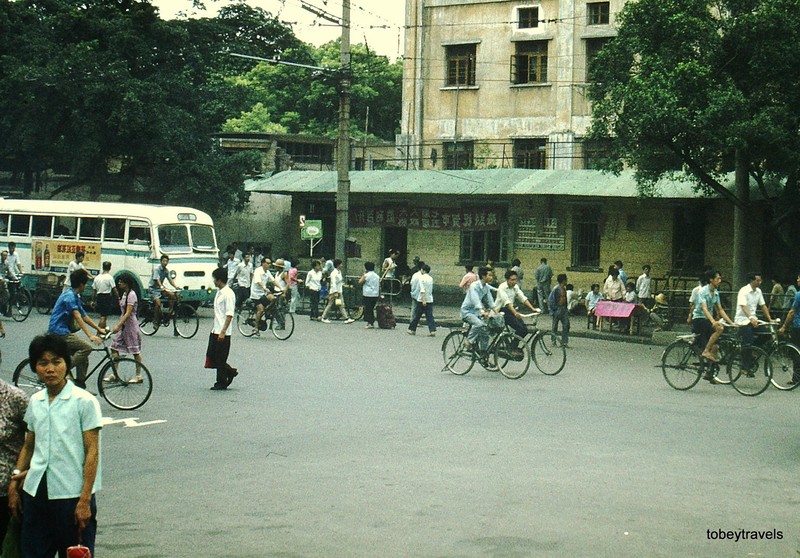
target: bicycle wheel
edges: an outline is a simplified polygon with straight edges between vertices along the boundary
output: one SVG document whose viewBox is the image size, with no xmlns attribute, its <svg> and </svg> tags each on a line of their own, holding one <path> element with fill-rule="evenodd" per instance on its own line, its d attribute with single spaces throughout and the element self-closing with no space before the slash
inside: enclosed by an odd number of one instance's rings
<svg viewBox="0 0 800 558">
<path fill-rule="evenodd" d="M 777 389 L 787 391 L 797 388 L 799 382 L 792 383 L 795 367 L 800 367 L 800 351 L 795 345 L 788 343 L 779 343 L 769 355 L 772 367 L 772 373 L 771 382 Z"/>
<path fill-rule="evenodd" d="M 111 406 L 121 410 L 132 410 L 141 407 L 150 397 L 152 390 L 152 377 L 146 366 L 129 357 L 122 357 L 109 362 L 104 366 L 98 377 L 98 391 Z"/>
<path fill-rule="evenodd" d="M 283 310 L 278 310 L 275 316 L 270 319 L 270 329 L 275 337 L 280 340 L 287 340 L 292 334 L 294 330 L 294 317 L 292 314 L 284 312 Z M 280 315 L 281 319 L 278 319 Z M 282 320 L 283 324 L 280 323 Z"/>
<path fill-rule="evenodd" d="M 663 353 L 661 361 L 662 372 L 665 379 L 670 386 L 677 390 L 688 390 L 695 386 L 700 379 L 704 370 L 704 364 L 699 352 L 692 344 L 682 341 L 676 341 L 669 345 Z"/>
<path fill-rule="evenodd" d="M 12 298 L 11 298 L 9 310 L 14 321 L 21 322 L 27 319 L 32 309 L 31 297 L 26 289 L 20 288 Z"/>
<path fill-rule="evenodd" d="M 545 375 L 556 375 L 561 372 L 565 365 L 567 354 L 566 348 L 560 342 L 558 338 L 553 342 L 552 336 L 542 333 L 535 333 L 531 340 L 530 346 L 532 359 L 538 370 Z"/>
<path fill-rule="evenodd" d="M 24 391 L 29 396 L 37 392 L 45 387 L 35 372 L 29 366 L 30 361 L 26 358 L 18 364 L 13 374 L 12 380 L 14 385 Z"/>
<path fill-rule="evenodd" d="M 513 379 L 518 379 L 525 375 L 528 370 L 531 361 L 529 348 L 524 339 L 513 333 L 506 332 L 502 334 L 495 344 L 493 357 L 495 365 L 506 378 Z"/>
<path fill-rule="evenodd" d="M 34 297 L 34 303 L 39 314 L 45 315 L 50 313 L 52 309 L 53 301 L 51 295 L 45 291 L 41 290 L 35 292 Z"/>
<path fill-rule="evenodd" d="M 464 347 L 465 335 L 462 331 L 454 331 L 447 335 L 442 344 L 442 350 L 445 366 L 450 372 L 456 375 L 463 375 L 468 373 L 472 368 L 475 362 L 473 353 Z"/>
<path fill-rule="evenodd" d="M 740 348 L 729 361 L 727 371 L 735 390 L 745 396 L 756 396 L 764 392 L 771 383 L 772 369 L 769 356 L 764 350 L 756 346 L 751 346 L 744 348 Z M 744 357 L 749 351 L 749 357 Z"/>
<path fill-rule="evenodd" d="M 145 335 L 152 336 L 159 329 L 159 325 L 154 318 L 154 306 L 152 302 L 148 301 L 142 301 L 138 310 L 138 318 L 141 332 Z"/>
<path fill-rule="evenodd" d="M 730 377 L 727 373 L 727 366 L 729 361 L 736 352 L 736 348 L 731 342 L 727 341 L 721 340 L 719 344 L 718 357 L 718 363 L 708 363 L 707 360 L 704 364 L 708 367 L 709 372 L 714 376 L 714 382 L 719 384 L 726 385 L 730 384 Z"/>
<path fill-rule="evenodd" d="M 253 308 L 242 308 L 241 311 L 237 312 L 237 328 L 242 335 L 246 337 L 251 337 L 254 333 L 256 310 Z"/>
<path fill-rule="evenodd" d="M 199 318 L 193 307 L 187 304 L 181 304 L 175 309 L 175 314 L 173 318 L 173 322 L 175 329 L 181 337 L 188 339 L 195 336 L 199 328 Z"/>
<path fill-rule="evenodd" d="M 358 306 L 353 306 L 348 308 L 347 310 L 351 318 L 357 321 L 363 317 L 364 309 L 363 304 Z"/>
</svg>

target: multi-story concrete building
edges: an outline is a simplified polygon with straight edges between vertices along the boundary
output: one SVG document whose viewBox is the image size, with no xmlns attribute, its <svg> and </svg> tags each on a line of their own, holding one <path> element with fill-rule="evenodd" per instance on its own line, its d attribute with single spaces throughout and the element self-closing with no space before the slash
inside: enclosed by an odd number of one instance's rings
<svg viewBox="0 0 800 558">
<path fill-rule="evenodd" d="M 405 58 L 401 134 L 398 138 L 398 158 L 405 157 L 407 169 L 518 168 L 563 170 L 592 168 L 592 149 L 583 140 L 590 121 L 590 109 L 586 94 L 589 61 L 615 33 L 615 17 L 625 0 L 407 0 Z"/>
</svg>

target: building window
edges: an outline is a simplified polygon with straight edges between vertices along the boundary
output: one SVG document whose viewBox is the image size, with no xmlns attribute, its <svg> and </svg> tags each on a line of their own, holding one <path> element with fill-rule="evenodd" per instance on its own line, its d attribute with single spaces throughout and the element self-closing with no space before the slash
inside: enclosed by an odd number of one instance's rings
<svg viewBox="0 0 800 558">
<path fill-rule="evenodd" d="M 446 47 L 447 69 L 447 80 L 446 82 L 448 86 L 474 86 L 476 82 L 475 64 L 477 44 L 465 44 L 463 45 L 452 45 Z"/>
<path fill-rule="evenodd" d="M 461 238 L 460 256 L 463 263 L 469 263 L 481 265 L 490 260 L 496 263 L 507 261 L 508 256 L 506 227 L 504 226 L 497 230 L 481 231 L 462 231 Z"/>
<path fill-rule="evenodd" d="M 591 62 L 608 42 L 611 40 L 608 36 L 603 38 L 598 38 L 586 39 L 586 82 L 593 82 L 591 71 Z"/>
<path fill-rule="evenodd" d="M 612 154 L 612 150 L 611 139 L 604 139 L 600 140 L 584 140 L 581 145 L 582 148 L 583 162 L 584 169 L 602 169 L 604 165 L 600 164 L 605 160 L 609 159 Z"/>
<path fill-rule="evenodd" d="M 534 28 L 538 27 L 539 17 L 538 8 L 522 8 L 518 9 L 518 29 L 524 29 Z"/>
<path fill-rule="evenodd" d="M 511 63 L 511 80 L 514 84 L 537 83 L 542 83 L 547 81 L 547 61 L 548 41 L 525 41 L 516 43 L 516 54 L 512 56 Z"/>
<path fill-rule="evenodd" d="M 609 2 L 591 2 L 587 4 L 587 25 L 594 25 L 609 24 Z"/>
<path fill-rule="evenodd" d="M 572 255 L 573 267 L 599 267 L 600 261 L 600 206 L 595 206 L 577 208 L 573 213 L 573 232 Z"/>
<path fill-rule="evenodd" d="M 448 142 L 443 145 L 444 168 L 448 170 L 472 169 L 474 164 L 473 160 L 474 156 L 474 142 L 470 141 L 464 142 Z"/>
<path fill-rule="evenodd" d="M 546 169 L 546 139 L 519 139 L 514 141 L 514 154 L 515 168 L 534 169 Z"/>
</svg>

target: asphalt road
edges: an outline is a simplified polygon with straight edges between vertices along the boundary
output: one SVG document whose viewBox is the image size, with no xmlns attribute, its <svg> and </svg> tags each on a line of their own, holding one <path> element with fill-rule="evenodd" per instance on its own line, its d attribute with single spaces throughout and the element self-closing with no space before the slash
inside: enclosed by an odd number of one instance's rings
<svg viewBox="0 0 800 558">
<path fill-rule="evenodd" d="M 553 378 L 531 371 L 517 382 L 480 369 L 460 378 L 442 370 L 440 347 L 444 331 L 436 338 L 405 336 L 403 323 L 394 331 L 364 330 L 361 324 L 319 324 L 299 315 L 295 335 L 284 343 L 270 337 L 246 339 L 234 333 L 230 362 L 241 371 L 228 392 L 209 392 L 214 372 L 202 368 L 210 321 L 206 316 L 195 339 L 182 340 L 162 331 L 145 340 L 144 358 L 155 378 L 154 394 L 143 408 L 126 414 L 100 402 L 112 423 L 102 431 L 103 489 L 99 494 L 98 557 L 292 557 L 297 556 L 698 557 L 797 556 L 800 549 L 798 468 L 800 453 L 800 391 L 784 393 L 771 389 L 757 398 L 744 398 L 729 387 L 701 383 L 687 393 L 670 389 L 656 367 L 662 348 L 589 339 L 573 339 L 565 371 Z M 25 324 L 6 323 L 9 336 L 0 343 L 3 353 L 2 377 L 8 381 L 31 336 L 47 327 L 45 319 L 34 314 Z M 719 530 L 781 533 L 780 540 L 709 540 Z"/>
</svg>

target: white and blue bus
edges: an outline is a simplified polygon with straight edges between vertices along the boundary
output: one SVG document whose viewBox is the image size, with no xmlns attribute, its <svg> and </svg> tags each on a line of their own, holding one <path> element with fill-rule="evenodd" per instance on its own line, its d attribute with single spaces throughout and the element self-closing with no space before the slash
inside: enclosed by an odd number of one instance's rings
<svg viewBox="0 0 800 558">
<path fill-rule="evenodd" d="M 193 208 L 139 204 L 82 201 L 18 200 L 0 198 L 0 243 L 5 250 L 9 242 L 14 242 L 24 272 L 23 285 L 33 291 L 41 275 L 65 274 L 70 260 L 78 250 L 85 253 L 84 265 L 95 275 L 99 273 L 103 261 L 111 261 L 114 276 L 126 270 L 139 279 L 143 295 L 147 296 L 147 290 L 154 266 L 158 265 L 162 254 L 170 257 L 169 268 L 177 285 L 183 288 L 181 295 L 184 300 L 202 303 L 210 299 L 214 288 L 212 273 L 218 262 L 218 250 L 213 222 L 209 215 Z"/>
</svg>

